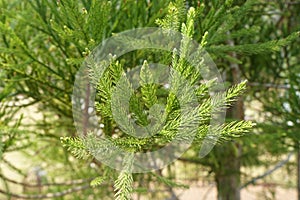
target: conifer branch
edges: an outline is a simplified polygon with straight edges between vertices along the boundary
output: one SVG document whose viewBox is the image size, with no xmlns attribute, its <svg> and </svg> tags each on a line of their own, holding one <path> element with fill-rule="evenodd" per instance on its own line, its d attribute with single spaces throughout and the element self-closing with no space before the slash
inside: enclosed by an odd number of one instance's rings
<svg viewBox="0 0 300 200">
<path fill-rule="evenodd" d="M 157 90 L 154 81 L 153 76 L 149 68 L 147 61 L 144 61 L 143 65 L 141 69 L 140 76 L 140 81 L 142 96 L 143 99 L 147 108 L 150 109 L 153 105 L 157 103 L 156 90 Z"/>
<path fill-rule="evenodd" d="M 133 159 L 133 154 L 129 154 L 128 156 L 127 154 L 123 162 L 124 168 L 120 173 L 114 185 L 116 193 L 115 195 L 116 199 L 117 200 L 131 200 L 131 197 L 133 189 L 133 177 L 131 171 Z"/>
<path fill-rule="evenodd" d="M 89 157 L 91 155 L 87 152 L 85 144 L 83 140 L 84 139 L 79 138 L 61 137 L 61 142 L 63 146 L 64 147 L 68 150 L 77 158 L 81 159 L 85 159 Z"/>
</svg>

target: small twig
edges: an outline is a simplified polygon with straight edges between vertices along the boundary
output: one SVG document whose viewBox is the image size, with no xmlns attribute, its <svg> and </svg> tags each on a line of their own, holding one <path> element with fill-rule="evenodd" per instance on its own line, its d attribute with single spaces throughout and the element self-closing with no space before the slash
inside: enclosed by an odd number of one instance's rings
<svg viewBox="0 0 300 200">
<path fill-rule="evenodd" d="M 290 85 L 279 84 L 265 83 L 260 83 L 254 82 L 250 83 L 249 81 L 248 85 L 251 86 L 257 86 L 266 88 L 270 88 L 283 89 L 290 89 Z"/>
<path fill-rule="evenodd" d="M 19 198 L 24 199 L 45 199 L 59 197 L 65 196 L 65 195 L 80 191 L 85 190 L 91 187 L 89 186 L 91 185 L 83 185 L 85 186 L 80 186 L 68 189 L 60 192 L 52 193 L 43 194 L 37 195 L 29 195 L 17 194 L 4 191 L 1 189 L 0 188 L 0 193 L 7 195 L 11 197 Z"/>
<path fill-rule="evenodd" d="M 286 4 L 293 5 L 300 4 L 300 2 L 286 2 Z"/>
<path fill-rule="evenodd" d="M 78 185 L 89 182 L 90 181 L 94 179 L 82 179 L 69 181 L 62 183 L 45 183 L 41 185 L 37 184 L 28 184 L 16 181 L 8 178 L 2 175 L 0 175 L 1 178 L 6 181 L 14 184 L 21 185 L 27 187 L 38 187 L 43 186 L 41 187 L 46 186 L 63 186 Z"/>
<path fill-rule="evenodd" d="M 19 169 L 7 160 L 4 158 L 2 158 L 2 161 L 10 168 L 16 172 L 24 177 L 27 175 L 23 172 L 21 172 L 23 171 Z"/>
<path fill-rule="evenodd" d="M 264 173 L 263 174 L 258 176 L 247 182 L 243 185 L 240 188 L 240 190 L 247 187 L 248 185 L 253 184 L 254 184 L 259 180 L 271 174 L 278 169 L 282 167 L 288 162 L 289 162 L 290 159 L 294 152 L 290 152 L 287 157 L 287 158 L 281 161 L 275 165 L 272 169 L 268 170 Z"/>
</svg>

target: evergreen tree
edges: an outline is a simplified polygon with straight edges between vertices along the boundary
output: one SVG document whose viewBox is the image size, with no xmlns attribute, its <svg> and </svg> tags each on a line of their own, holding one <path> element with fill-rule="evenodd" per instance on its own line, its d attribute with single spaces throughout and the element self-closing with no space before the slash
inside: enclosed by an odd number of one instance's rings
<svg viewBox="0 0 300 200">
<path fill-rule="evenodd" d="M 216 111 L 223 108 L 222 104 L 222 100 L 208 98 L 209 86 L 202 84 L 198 85 L 200 74 L 184 60 L 184 55 L 188 50 L 187 42 L 184 37 L 192 38 L 194 31 L 195 10 L 192 6 L 188 12 L 185 18 L 181 12 L 183 2 L 176 2 L 177 4 L 169 4 L 169 12 L 163 19 L 156 21 L 161 27 L 180 31 L 183 36 L 179 51 L 179 58 L 173 51 L 172 59 L 164 58 L 162 60 L 170 60 L 171 67 L 181 74 L 172 74 L 171 86 L 170 93 L 166 96 L 155 95 L 162 94 L 162 89 L 152 84 L 154 77 L 147 63 L 143 63 L 140 73 L 141 89 L 138 93 L 133 95 L 132 99 L 127 107 L 132 108 L 131 114 L 136 122 L 144 126 L 148 124 L 143 108 L 148 108 L 150 114 L 152 107 L 158 101 L 166 102 L 165 118 L 166 122 L 162 129 L 157 133 L 155 128 L 153 137 L 137 139 L 130 136 L 133 128 L 127 118 L 126 110 L 114 98 L 122 98 L 118 101 L 128 101 L 126 98 L 128 90 L 130 91 L 132 87 L 127 79 L 122 77 L 123 66 L 118 61 L 114 61 L 109 65 L 109 69 L 105 71 L 100 80 L 100 83 L 96 83 L 98 91 L 95 97 L 99 96 L 96 108 L 100 115 L 101 123 L 104 127 L 102 131 L 108 138 L 104 140 L 98 139 L 94 135 L 96 133 L 89 133 L 82 139 L 79 138 L 74 141 L 70 138 L 64 138 L 62 143 L 72 152 L 79 157 L 88 153 L 102 159 L 108 154 L 111 160 L 110 149 L 116 149 L 121 148 L 133 153 L 142 152 L 148 152 L 154 149 L 160 148 L 168 144 L 172 140 L 176 139 L 182 142 L 190 138 L 191 131 L 197 131 L 195 136 L 194 145 L 194 149 L 200 149 L 202 141 L 205 135 L 210 136 L 208 132 L 211 125 L 207 124 L 210 121 L 212 109 Z M 185 77 L 190 83 L 196 83 L 197 96 L 199 96 L 199 106 L 195 107 L 191 114 L 182 115 L 180 110 L 182 109 L 174 97 L 180 101 L 187 101 L 191 98 L 187 92 L 177 92 L 178 88 L 186 87 L 182 83 L 181 76 Z M 220 135 L 214 135 L 216 142 L 223 141 L 238 136 L 249 129 L 252 125 L 248 122 L 242 121 L 235 121 L 228 124 L 217 127 L 213 127 L 218 134 L 217 129 L 220 129 Z M 116 194 L 116 199 L 130 199 L 132 188 L 132 176 L 130 172 L 122 171 L 115 182 Z M 229 106 L 236 98 L 239 93 L 245 88 L 246 82 L 241 83 L 241 84 L 229 89 L 226 93 L 224 106 Z M 179 127 L 182 120 L 192 123 L 200 120 L 200 126 L 193 130 L 187 132 Z M 88 64 L 92 71 L 92 81 L 97 77 L 96 72 L 102 70 L 92 62 Z M 124 156 L 121 151 L 117 151 L 117 157 L 112 159 L 117 161 L 118 156 Z M 117 107 L 115 117 L 121 115 L 124 117 L 116 118 L 113 117 L 114 107 Z M 204 46 L 207 42 L 205 36 L 200 43 Z M 169 181 L 168 185 L 175 187 L 176 183 Z M 163 180 L 166 179 L 160 174 L 156 176 Z M 124 159 L 126 164 L 131 163 L 133 161 Z M 118 86 L 119 79 L 122 79 L 122 85 Z M 180 19 L 184 21 L 186 17 L 186 22 L 182 23 Z M 177 133 L 177 128 L 182 131 Z M 98 51 L 92 54 L 98 55 Z M 196 117 L 199 113 L 201 118 Z M 86 130 L 84 127 L 80 130 Z M 167 34 L 173 35 L 171 32 Z M 222 92 L 221 94 L 216 96 L 222 96 Z"/>
<path fill-rule="evenodd" d="M 5 78 L 4 83 L 0 83 L 5 88 L 1 94 L 12 98 L 1 98 L 2 102 L 14 101 L 20 108 L 35 105 L 42 116 L 42 120 L 36 119 L 32 125 L 21 121 L 17 124 L 23 132 L 18 135 L 9 127 L 2 132 L 2 152 L 8 151 L 7 145 L 14 151 L 22 151 L 30 158 L 35 157 L 34 163 L 45 163 L 50 181 L 44 184 L 43 194 L 26 194 L 18 195 L 7 186 L 6 190 L 0 191 L 9 197 L 62 199 L 68 193 L 71 199 L 98 198 L 112 198 L 114 189 L 117 199 L 129 199 L 132 194 L 143 195 L 154 181 L 156 185 L 166 187 L 166 193 L 155 191 L 149 195 L 151 199 L 167 197 L 177 198 L 173 188 L 187 186 L 176 182 L 176 164 L 168 166 L 167 175 L 161 170 L 144 174 L 132 174 L 125 170 L 118 172 L 102 164 L 96 158 L 92 146 L 113 144 L 123 148 L 130 152 L 147 152 L 165 145 L 175 136 L 174 130 L 184 116 L 177 114 L 181 109 L 175 97 L 164 89 L 151 82 L 153 75 L 148 63 L 160 61 L 174 69 L 189 82 L 197 82 L 197 102 L 200 106 L 191 114 L 202 115 L 201 127 L 195 131 L 196 137 L 191 149 L 179 159 L 186 163 L 200 163 L 212 168 L 218 181 L 224 175 L 230 178 L 218 183 L 219 199 L 238 199 L 239 177 L 239 155 L 236 151 L 238 145 L 230 140 L 242 135 L 253 125 L 248 121 L 231 121 L 216 128 L 221 134 L 216 136 L 214 142 L 223 142 L 229 140 L 229 144 L 220 152 L 214 152 L 204 159 L 199 159 L 199 150 L 208 131 L 211 110 L 218 108 L 219 102 L 209 96 L 209 89 L 217 85 L 213 82 L 206 84 L 198 83 L 199 75 L 184 59 L 184 52 L 188 51 L 185 40 L 181 41 L 180 48 L 171 53 L 150 51 L 129 53 L 119 60 L 114 60 L 102 78 L 93 82 L 97 85 L 96 102 L 97 114 L 102 117 L 98 123 L 104 125 L 102 130 L 109 139 L 107 144 L 100 143 L 95 135 L 83 129 L 84 137 L 77 137 L 73 121 L 71 98 L 76 74 L 84 60 L 88 58 L 94 48 L 105 39 L 117 33 L 134 28 L 158 26 L 180 32 L 184 36 L 195 40 L 210 53 L 222 71 L 229 74 L 230 68 L 245 66 L 240 74 L 250 67 L 249 55 L 264 53 L 278 50 L 295 39 L 298 34 L 287 34 L 285 39 L 271 38 L 260 39 L 261 14 L 259 1 L 232 1 L 228 0 L 208 1 L 142 1 L 60 0 L 55 2 L 46 0 L 22 1 L 18 0 L 8 1 L 2 0 L 1 5 L 0 27 L 1 33 L 0 52 L 1 72 Z M 122 130 L 113 119 L 111 105 L 113 92 L 123 71 L 130 72 L 134 71 L 133 66 L 143 65 L 140 75 L 142 87 L 131 97 L 129 106 L 133 118 L 139 126 L 145 126 L 149 124 L 147 116 L 151 114 L 152 120 L 160 121 L 156 114 L 163 110 L 154 106 L 157 102 L 166 104 L 166 126 L 153 137 L 142 139 L 128 136 L 126 131 Z M 246 81 L 239 84 L 243 78 L 239 75 L 231 76 L 227 80 L 232 87 L 228 86 L 225 95 L 227 109 L 246 87 Z M 10 179 L 1 173 L 3 180 L 19 185 L 24 184 Z M 236 161 L 235 173 L 228 173 L 227 168 Z M 132 158 L 128 155 L 123 167 L 130 168 Z M 21 175 L 25 173 L 4 160 L 3 161 Z M 27 104 L 17 104 L 20 97 L 30 100 Z M 9 122 L 9 108 L 5 106 L 4 116 Z M 174 85 L 181 85 L 180 78 L 175 78 Z M 195 120 L 192 115 L 187 115 L 186 120 Z M 187 135 L 184 131 L 181 136 L 184 142 Z M 253 41 L 247 38 L 257 34 Z M 228 157 L 235 158 L 228 164 Z M 156 131 L 160 127 L 154 127 L 151 133 Z M 118 92 L 126 91 L 121 87 Z M 183 95 L 182 99 L 190 99 Z M 230 180 L 237 180 L 234 184 Z"/>
</svg>

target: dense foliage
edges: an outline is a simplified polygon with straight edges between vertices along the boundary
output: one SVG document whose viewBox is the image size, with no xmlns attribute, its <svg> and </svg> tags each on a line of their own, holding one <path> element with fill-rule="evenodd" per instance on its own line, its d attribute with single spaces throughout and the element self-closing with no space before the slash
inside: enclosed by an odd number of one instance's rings
<svg viewBox="0 0 300 200">
<path fill-rule="evenodd" d="M 175 178 L 181 174 L 176 165 L 178 161 L 192 167 L 196 163 L 195 171 L 204 166 L 215 175 L 220 199 L 237 199 L 240 188 L 240 165 L 248 166 L 264 164 L 264 160 L 260 156 L 265 150 L 274 155 L 283 154 L 298 146 L 299 86 L 299 50 L 296 45 L 299 40 L 299 24 L 299 3 L 291 4 L 279 1 L 249 0 L 245 1 L 237 0 L 190 1 L 177 0 L 173 1 L 95 0 L 60 0 L 56 1 L 42 0 L 25 1 L 17 0 L 8 1 L 2 0 L 0 4 L 0 92 L 0 150 L 1 166 L 0 170 L 1 182 L 0 193 L 7 199 L 17 198 L 86 199 L 130 199 L 133 194 L 138 198 L 144 196 L 151 199 L 177 198 L 174 188 L 189 188 Z M 107 39 L 123 31 L 143 27 L 158 27 L 179 32 L 182 36 L 179 48 L 170 52 L 142 50 L 131 52 L 116 60 L 112 56 L 110 65 L 101 78 L 96 75 L 92 65 L 90 76 L 96 88 L 95 107 L 102 133 L 110 143 L 119 146 L 129 152 L 148 152 L 163 146 L 178 136 L 176 130 L 183 119 L 189 122 L 196 122 L 200 124 L 194 131 L 195 138 L 191 147 L 179 160 L 166 168 L 146 173 L 134 174 L 127 171 L 117 171 L 101 163 L 91 147 L 101 144 L 102 149 L 109 148 L 99 141 L 99 136 L 91 130 L 86 129 L 83 121 L 82 132 L 78 133 L 74 125 L 72 105 L 72 96 L 77 72 L 96 47 Z M 145 127 L 150 124 L 148 116 L 152 115 L 152 122 L 166 121 L 163 127 L 152 127 L 149 133 L 152 137 L 138 139 L 129 135 L 130 130 L 123 129 L 128 122 L 126 118 L 114 119 L 113 112 L 125 113 L 121 105 L 116 111 L 110 105 L 118 106 L 118 102 L 113 100 L 114 93 L 119 94 L 118 98 L 125 97 L 131 86 L 127 79 L 122 79 L 124 71 L 129 74 L 135 70 L 134 66 L 142 66 L 139 74 L 141 87 L 134 91 L 129 104 L 132 119 L 139 125 Z M 212 88 L 219 85 L 212 80 L 205 82 L 201 81 L 201 73 L 185 60 L 185 55 L 189 50 L 185 37 L 197 41 L 212 57 L 225 81 L 225 91 L 220 91 L 215 99 L 209 95 Z M 215 128 L 219 134 L 212 141 L 218 143 L 218 147 L 203 159 L 199 159 L 199 151 L 211 125 L 212 112 L 223 111 L 233 105 L 237 100 L 237 104 L 228 111 L 226 122 Z M 252 129 L 252 122 L 244 120 L 243 103 L 257 98 L 271 114 L 265 115 L 256 128 Z M 151 62 L 162 63 L 179 72 L 172 75 L 171 88 L 167 89 L 154 83 L 155 73 L 150 66 Z M 178 88 L 184 88 L 184 80 L 195 85 L 197 104 L 189 114 L 182 115 L 179 101 L 192 101 L 188 93 L 178 93 Z M 26 159 L 24 166 L 15 164 L 12 159 L 13 153 Z M 184 142 L 191 132 L 181 131 L 180 142 Z M 278 89 L 282 85 L 287 87 L 278 99 Z M 244 99 L 237 98 L 249 85 Z M 252 135 L 237 139 L 251 129 Z M 127 166 L 132 162 L 130 156 L 125 158 Z M 117 87 L 119 79 L 124 81 L 123 87 Z M 158 103 L 165 104 L 165 109 L 157 107 Z M 265 93 L 264 87 L 268 88 L 270 92 Z M 164 110 L 163 117 L 157 114 Z M 275 125 L 281 127 L 274 130 Z M 233 184 L 227 183 L 234 180 Z"/>
</svg>

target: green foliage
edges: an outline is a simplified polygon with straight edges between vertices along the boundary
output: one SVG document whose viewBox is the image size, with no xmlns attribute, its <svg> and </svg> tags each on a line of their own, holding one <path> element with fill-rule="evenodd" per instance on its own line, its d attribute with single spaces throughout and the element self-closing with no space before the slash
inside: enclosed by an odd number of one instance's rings
<svg viewBox="0 0 300 200">
<path fill-rule="evenodd" d="M 157 102 L 156 91 L 156 85 L 154 84 L 153 75 L 152 75 L 148 65 L 147 61 L 144 61 L 144 63 L 141 69 L 140 76 L 140 85 L 142 86 L 141 90 L 142 96 L 143 101 L 144 99 L 145 105 L 149 110 L 154 104 L 158 103 Z"/>
<path fill-rule="evenodd" d="M 213 47 L 209 48 L 209 51 L 214 52 L 218 52 L 222 53 L 229 52 L 234 52 L 246 55 L 257 54 L 264 54 L 276 51 L 281 51 L 282 47 L 286 46 L 299 37 L 300 33 L 300 32 L 295 32 L 290 35 L 286 38 L 280 39 L 258 44 L 247 44 L 231 46 L 221 46 Z"/>
<path fill-rule="evenodd" d="M 71 154 L 61 148 L 59 141 L 60 136 L 74 136 L 75 130 L 73 123 L 71 99 L 75 75 L 85 57 L 89 54 L 90 50 L 100 43 L 104 38 L 109 37 L 113 33 L 140 26 L 153 26 L 156 18 L 164 14 L 164 4 L 169 1 L 159 1 L 149 4 L 144 1 L 86 1 L 65 0 L 61 1 L 36 0 L 26 2 L 17 0 L 0 2 L 0 57 L 1 69 L 0 94 L 1 106 L 0 111 L 1 143 L 3 154 L 7 151 L 21 152 L 27 155 L 31 165 L 43 165 L 48 166 L 47 173 L 53 182 L 71 179 L 87 178 L 95 176 L 95 169 L 90 169 L 91 160 L 81 162 L 72 158 Z M 22 121 L 20 129 L 26 129 L 26 131 L 17 131 L 6 126 L 9 122 L 13 124 L 11 119 L 19 109 L 28 107 L 30 111 L 37 108 L 37 112 L 43 117 L 34 118 L 32 123 Z M 87 158 L 88 154 L 82 147 L 81 139 L 68 137 L 62 140 L 64 146 L 72 152 L 76 157 Z M 88 189 L 79 195 L 68 195 L 72 199 L 84 199 L 85 195 L 106 196 L 111 197 L 111 191 L 98 189 L 96 190 Z M 44 193 L 62 191 L 66 186 L 60 185 Z M 16 106 L 12 109 L 5 105 L 14 100 Z M 25 99 L 30 101 L 25 104 L 21 101 Z M 135 14 L 135 18 L 127 16 Z M 145 17 L 140 19 L 141 13 Z M 14 172 L 15 166 L 11 164 Z M 7 96 L 11 97 L 3 99 Z"/>
<path fill-rule="evenodd" d="M 253 84 L 248 98 L 262 103 L 262 107 L 259 112 L 259 117 L 264 120 L 258 120 L 257 127 L 254 131 L 257 134 L 250 136 L 251 142 L 246 138 L 248 144 L 256 148 L 247 147 L 245 154 L 257 153 L 262 150 L 276 156 L 281 154 L 285 154 L 296 146 L 294 142 L 298 140 L 296 132 L 297 122 L 292 127 L 287 125 L 288 121 L 295 122 L 297 118 L 298 98 L 296 94 L 299 90 L 298 86 L 297 76 L 299 69 L 298 63 L 296 58 L 299 54 L 299 49 L 297 45 L 299 42 L 299 25 L 295 22 L 299 20 L 299 4 L 291 5 L 279 1 L 271 4 L 265 2 L 258 4 L 258 8 L 264 8 L 268 13 L 272 10 L 278 10 L 281 14 L 279 18 L 275 19 L 275 14 L 266 15 L 262 18 L 257 18 L 257 23 L 266 24 L 260 27 L 260 32 L 259 37 L 249 37 L 239 40 L 254 43 L 259 42 L 263 45 L 270 45 L 268 53 L 266 52 L 262 55 L 245 56 L 240 56 L 240 60 L 249 63 L 241 70 L 245 77 Z M 258 156 L 251 156 L 250 158 L 255 164 L 266 162 Z M 270 38 L 275 39 L 270 42 Z"/>
<path fill-rule="evenodd" d="M 124 165 L 124 168 L 120 173 L 114 185 L 116 193 L 115 196 L 116 200 L 130 200 L 131 198 L 132 193 L 133 189 L 133 176 L 131 172 L 130 174 L 130 168 L 132 167 L 133 157 L 134 159 L 133 154 L 129 154 L 129 155 L 125 157 L 123 165 Z"/>
<path fill-rule="evenodd" d="M 63 138 L 62 136 L 61 141 L 62 145 L 69 151 L 70 151 L 72 155 L 79 159 L 85 159 L 89 157 L 90 156 L 88 152 L 86 151 L 86 147 L 84 143 L 81 138 L 75 138 L 65 137 Z"/>
<path fill-rule="evenodd" d="M 113 63 L 109 66 L 107 71 L 105 71 L 99 83 L 97 82 L 100 80 L 95 80 L 97 87 L 97 94 L 98 96 L 101 100 L 101 102 L 96 102 L 96 108 L 97 112 L 102 113 L 103 117 L 108 118 L 112 118 L 111 107 L 110 109 L 111 103 L 111 91 L 114 85 L 116 85 L 118 80 L 119 80 L 123 72 L 123 70 L 122 65 L 118 62 L 112 62 Z M 111 61 L 114 59 L 111 55 Z M 90 69 L 94 72 L 96 70 Z M 100 77 L 98 76 L 96 75 L 96 77 Z M 92 79 L 93 81 L 93 76 Z"/>
<path fill-rule="evenodd" d="M 92 180 L 90 183 L 91 186 L 94 187 L 100 186 L 105 180 L 105 178 L 104 178 L 100 176 L 101 177 L 98 177 Z"/>
<path fill-rule="evenodd" d="M 214 142 L 220 142 L 241 136 L 251 128 L 253 124 L 250 122 L 238 121 L 216 127 L 210 127 L 209 122 L 211 118 L 211 112 L 218 112 L 228 107 L 235 101 L 237 97 L 246 88 L 246 81 L 231 88 L 224 94 L 220 93 L 213 98 L 209 98 L 209 88 L 216 85 L 213 81 L 204 84 L 198 84 L 200 77 L 200 73 L 186 62 L 184 58 L 188 52 L 189 38 L 193 38 L 194 30 L 195 8 L 190 8 L 187 13 L 186 23 L 180 24 L 178 19 L 175 27 L 174 21 L 170 21 L 174 13 L 170 12 L 164 20 L 160 21 L 160 26 L 171 28 L 175 30 L 179 28 L 184 36 L 179 51 L 179 56 L 176 56 L 175 49 L 171 60 L 172 66 L 170 66 L 178 72 L 171 72 L 171 87 L 167 96 L 164 95 L 160 96 L 158 85 L 154 83 L 153 75 L 147 62 L 144 62 L 140 71 L 140 89 L 135 93 L 127 77 L 123 75 L 123 67 L 120 61 L 118 61 L 111 57 L 111 64 L 98 82 L 92 77 L 98 77 L 91 67 L 92 78 L 97 86 L 96 108 L 98 115 L 100 115 L 105 128 L 102 130 L 106 136 L 108 142 L 101 141 L 94 136 L 90 135 L 86 138 L 80 139 L 65 138 L 62 140 L 65 147 L 74 155 L 80 158 L 85 157 L 87 153 L 94 155 L 93 149 L 107 151 L 104 149 L 110 149 L 112 144 L 132 152 L 141 152 L 152 151 L 167 144 L 175 138 L 183 142 L 191 140 L 190 131 L 197 132 L 194 144 L 200 144 L 202 140 L 206 137 L 210 128 L 214 128 L 216 132 L 220 132 L 221 135 L 209 135 Z M 129 103 L 129 107 L 137 124 L 147 126 L 149 123 L 147 115 L 152 116 L 151 120 L 160 121 L 166 121 L 162 128 L 150 126 L 152 130 L 148 130 L 150 137 L 144 138 L 135 138 L 131 136 L 134 132 L 129 118 L 123 117 L 127 115 L 122 103 L 128 101 L 127 96 L 131 96 Z M 133 178 L 131 174 L 123 170 L 115 181 L 116 199 L 130 199 L 132 191 Z M 196 88 L 199 104 L 195 109 L 188 113 L 181 114 L 181 109 L 179 102 L 190 103 L 194 101 L 189 90 L 186 80 L 191 84 L 196 84 Z M 170 187 L 179 187 L 183 186 L 161 176 L 157 176 L 158 180 Z M 179 132 L 177 131 L 180 126 L 184 127 L 200 121 L 201 126 L 196 130 L 183 129 Z M 161 101 L 166 103 L 165 111 L 155 105 Z M 175 14 L 179 15 L 173 4 L 170 4 L 169 10 L 175 9 Z M 206 34 L 202 39 L 202 46 L 206 45 Z M 118 112 L 117 116 L 112 116 L 112 112 Z M 163 119 L 159 119 L 160 114 Z M 162 110 L 165 114 L 161 115 Z M 145 114 L 145 109 L 148 110 Z"/>
<path fill-rule="evenodd" d="M 76 131 L 73 125 L 71 98 L 76 73 L 82 63 L 96 45 L 116 33 L 138 27 L 158 26 L 181 32 L 183 36 L 180 49 L 174 49 L 172 54 L 161 52 L 132 52 L 117 61 L 111 54 L 111 63 L 99 81 L 97 73 L 91 76 L 96 87 L 96 113 L 100 116 L 99 124 L 103 125 L 102 135 L 107 136 L 107 142 L 98 147 L 105 149 L 112 144 L 131 152 L 147 152 L 163 147 L 175 138 L 183 142 L 191 139 L 189 129 L 177 134 L 179 127 L 200 122 L 198 129 L 192 130 L 196 136 L 190 153 L 194 155 L 198 151 L 204 138 L 211 136 L 212 141 L 220 144 L 231 141 L 249 132 L 254 123 L 246 121 L 232 121 L 213 128 L 221 135 L 207 135 L 210 128 L 211 114 L 229 108 L 246 88 L 246 81 L 231 87 L 224 93 L 219 93 L 210 98 L 210 89 L 218 87 L 217 83 L 212 80 L 205 83 L 200 82 L 201 73 L 187 62 L 185 57 L 188 52 L 189 39 L 194 39 L 200 43 L 200 49 L 205 48 L 212 56 L 224 74 L 229 72 L 231 63 L 239 64 L 246 79 L 252 82 L 266 77 L 269 82 L 281 77 L 284 66 L 278 53 L 272 53 L 276 58 L 265 56 L 270 52 L 282 52 L 282 47 L 291 44 L 299 35 L 298 30 L 282 32 L 281 28 L 272 26 L 273 19 L 264 20 L 270 15 L 264 14 L 275 5 L 284 6 L 277 2 L 267 5 L 257 0 L 241 1 L 222 0 L 186 1 L 181 0 L 169 1 L 143 1 L 65 0 L 55 1 L 41 0 L 25 1 L 15 0 L 11 1 L 3 0 L 0 4 L 0 61 L 1 65 L 0 74 L 1 79 L 0 86 L 0 155 L 12 151 L 25 153 L 36 163 L 50 166 L 49 175 L 63 180 L 98 176 L 90 184 L 95 190 L 88 189 L 80 195 L 70 195 L 70 198 L 112 198 L 110 186 L 95 187 L 103 184 L 109 177 L 106 173 L 107 169 L 90 158 L 95 154 L 89 146 L 98 146 L 100 139 L 94 134 L 79 139 L 74 135 Z M 118 199 L 129 199 L 131 194 L 138 190 L 133 187 L 142 176 L 150 183 L 141 187 L 146 188 L 155 180 L 169 187 L 182 187 L 177 182 L 158 174 L 135 175 L 123 171 L 119 174 L 113 170 L 112 175 Z M 127 118 L 117 119 L 113 114 L 111 104 L 121 116 L 127 114 L 121 103 L 114 100 L 116 94 L 121 100 L 130 92 L 129 110 L 136 124 L 148 128 L 149 138 L 137 138 L 127 135 L 134 131 Z M 161 61 L 175 70 L 171 73 L 171 86 L 168 90 L 155 83 L 155 75 L 149 63 Z M 41 119 L 35 118 L 32 124 L 20 120 L 16 126 L 9 124 L 20 108 L 24 108 L 35 105 L 38 113 L 42 115 Z M 142 64 L 139 82 L 141 86 L 135 91 L 122 71 L 131 72 L 133 67 Z M 283 116 L 296 123 L 297 87 L 292 87 L 287 96 L 294 111 Z M 190 103 L 194 101 L 187 84 L 195 85 L 194 91 L 198 106 L 189 113 L 182 114 L 181 102 Z M 14 107 L 7 106 L 12 100 L 16 103 Z M 67 186 L 58 187 L 54 191 L 61 190 Z M 293 138 L 298 138 L 293 128 Z M 297 55 L 295 51 L 292 59 L 296 60 Z M 214 161 L 209 160 L 210 166 L 214 166 Z M 84 161 L 74 160 L 72 155 Z M 21 103 L 24 99 L 29 100 L 26 104 Z M 150 55 L 145 62 L 144 55 Z M 290 75 L 297 73 L 291 70 Z M 253 54 L 266 54 L 261 56 Z M 261 68 L 261 66 L 273 66 Z M 21 170 L 15 170 L 22 174 Z M 288 23 L 284 25 L 291 27 Z"/>
<path fill-rule="evenodd" d="M 115 183 L 115 191 L 117 191 L 115 195 L 115 199 L 118 200 L 129 200 L 131 199 L 132 187 L 133 179 L 132 174 L 124 171 L 122 171 L 118 177 L 118 178 Z"/>
<path fill-rule="evenodd" d="M 185 17 L 185 11 L 186 13 L 185 6 L 185 1 L 183 0 L 177 0 L 173 3 L 172 1 L 168 6 L 168 12 L 166 16 L 162 19 L 156 19 L 156 23 L 161 27 L 167 29 L 175 30 L 178 31 L 181 25 L 180 23 L 182 22 Z"/>
</svg>

